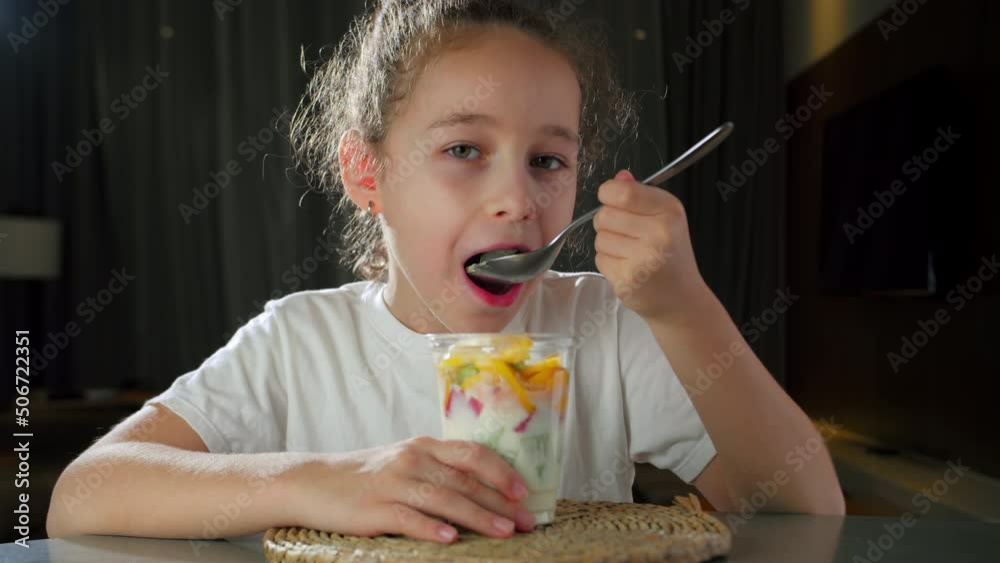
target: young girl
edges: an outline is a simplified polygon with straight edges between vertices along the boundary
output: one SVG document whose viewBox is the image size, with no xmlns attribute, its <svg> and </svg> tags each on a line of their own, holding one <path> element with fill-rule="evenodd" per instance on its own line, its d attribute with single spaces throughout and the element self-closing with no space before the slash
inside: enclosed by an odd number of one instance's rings
<svg viewBox="0 0 1000 563">
<path fill-rule="evenodd" d="M 455 523 L 500 538 L 536 524 L 520 502 L 527 492 L 524 481 L 502 458 L 478 444 L 441 440 L 438 394 L 424 334 L 434 332 L 542 332 L 572 334 L 578 347 L 567 423 L 567 452 L 560 497 L 630 501 L 635 462 L 650 462 L 691 483 L 720 511 L 740 510 L 747 498 L 766 498 L 766 510 L 843 513 L 845 504 L 829 457 L 815 428 L 756 358 L 697 270 L 682 204 L 665 190 L 640 184 L 625 170 L 601 184 L 597 195 L 605 207 L 594 217 L 597 274 L 549 272 L 523 285 L 484 284 L 467 277 L 464 266 L 484 252 L 500 248 L 538 249 L 573 218 L 577 190 L 605 149 L 616 144 L 633 115 L 629 100 L 617 87 L 595 36 L 500 0 L 388 0 L 349 32 L 336 55 L 317 72 L 292 125 L 293 142 L 311 179 L 355 209 L 344 233 L 350 262 L 364 281 L 274 300 L 223 348 L 98 441 L 65 470 L 54 491 L 47 522 L 50 537 L 89 533 L 191 538 L 234 536 L 290 525 L 363 535 L 397 533 L 445 543 L 456 539 Z M 814 454 L 795 466 L 787 458 L 806 448 Z M 694 383 L 704 370 L 714 374 L 709 387 Z M 101 480 L 81 498 L 78 483 Z"/>
</svg>

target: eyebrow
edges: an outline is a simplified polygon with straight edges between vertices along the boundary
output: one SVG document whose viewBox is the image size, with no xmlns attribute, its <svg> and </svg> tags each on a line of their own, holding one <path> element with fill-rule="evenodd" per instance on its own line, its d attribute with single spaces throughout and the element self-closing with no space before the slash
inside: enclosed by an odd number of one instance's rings
<svg viewBox="0 0 1000 563">
<path fill-rule="evenodd" d="M 444 128 L 461 125 L 467 125 L 479 123 L 483 123 L 491 125 L 496 125 L 499 121 L 494 117 L 488 114 L 455 112 L 449 114 L 443 118 L 432 122 L 427 128 L 428 131 L 440 128 Z M 572 143 L 579 144 L 579 135 L 573 131 L 563 126 L 549 124 L 541 127 L 542 132 L 547 135 L 562 138 Z"/>
<path fill-rule="evenodd" d="M 558 137 L 562 138 L 574 144 L 579 144 L 579 135 L 576 133 L 565 127 L 556 125 L 545 125 L 542 129 L 546 135 Z"/>
</svg>

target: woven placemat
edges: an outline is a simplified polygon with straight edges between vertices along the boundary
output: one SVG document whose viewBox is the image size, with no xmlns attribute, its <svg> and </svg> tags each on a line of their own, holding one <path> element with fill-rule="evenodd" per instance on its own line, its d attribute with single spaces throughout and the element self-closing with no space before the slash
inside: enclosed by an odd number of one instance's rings
<svg viewBox="0 0 1000 563">
<path fill-rule="evenodd" d="M 466 562 L 644 562 L 659 561 L 683 563 L 704 561 L 730 552 L 731 532 L 722 522 L 703 512 L 696 496 L 676 497 L 672 506 L 594 501 L 559 500 L 555 522 L 550 525 L 504 539 L 489 538 L 470 531 L 461 531 L 457 541 L 449 545 L 415 540 L 400 536 L 383 536 L 371 538 L 348 536 L 300 528 L 273 528 L 267 531 L 263 540 L 267 560 L 272 563 L 394 562 L 443 561 Z"/>
</svg>

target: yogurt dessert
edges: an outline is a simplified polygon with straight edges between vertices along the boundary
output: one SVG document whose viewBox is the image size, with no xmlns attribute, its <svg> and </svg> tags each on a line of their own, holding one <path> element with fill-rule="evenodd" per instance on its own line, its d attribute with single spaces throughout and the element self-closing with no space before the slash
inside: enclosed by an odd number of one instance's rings
<svg viewBox="0 0 1000 563">
<path fill-rule="evenodd" d="M 439 385 L 444 439 L 469 440 L 486 445 L 506 460 L 525 480 L 530 492 L 521 504 L 535 515 L 538 524 L 548 524 L 554 520 L 557 493 L 560 485 L 564 452 L 564 423 L 569 395 L 570 371 L 573 351 L 568 337 L 556 335 L 464 334 L 430 334 Z"/>
</svg>

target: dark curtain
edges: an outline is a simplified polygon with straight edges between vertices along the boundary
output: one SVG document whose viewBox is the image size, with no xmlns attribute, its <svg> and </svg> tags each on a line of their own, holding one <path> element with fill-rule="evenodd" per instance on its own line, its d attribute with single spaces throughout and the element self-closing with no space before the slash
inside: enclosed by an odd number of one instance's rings
<svg viewBox="0 0 1000 563">
<path fill-rule="evenodd" d="M 290 171 L 289 146 L 280 133 L 306 83 L 299 65 L 300 46 L 314 59 L 320 46 L 336 43 L 365 2 L 177 1 L 136 2 L 94 0 L 69 3 L 3 64 L 12 86 L 6 93 L 13 150 L 2 160 L 15 184 L 4 183 L 0 213 L 59 217 L 65 224 L 64 278 L 56 283 L 3 283 L 2 305 L 40 334 L 57 333 L 73 320 L 81 329 L 40 374 L 51 389 L 135 386 L 153 391 L 167 387 L 177 375 L 198 365 L 270 299 L 298 290 L 339 285 L 354 278 L 333 259 L 316 262 L 313 251 L 336 242 L 336 226 L 326 231 L 330 208 L 324 197 L 307 191 Z M 781 66 L 780 4 L 712 0 L 681 0 L 665 2 L 547 2 L 554 15 L 603 19 L 625 85 L 641 92 L 643 107 L 639 140 L 623 140 L 614 167 L 629 167 L 639 176 L 649 174 L 726 119 L 736 123 L 736 131 L 718 152 L 668 185 L 687 204 L 696 252 L 704 276 L 740 324 L 771 304 L 784 278 L 784 193 L 782 153 L 775 154 L 745 185 L 724 202 L 715 183 L 771 135 L 784 106 Z M 679 69 L 672 57 L 725 8 L 733 9 L 737 18 L 690 63 Z M 753 345 L 780 379 L 783 374 L 783 320 Z M 53 163 L 75 162 L 66 150 L 94 137 L 102 122 L 113 127 L 69 172 L 53 170 Z M 38 10 L 37 2 L 18 0 L 3 12 L 4 35 Z M 135 276 L 99 313 L 83 306 L 117 277 Z M 591 259 L 566 259 L 558 267 L 593 268 Z M 583 197 L 585 206 L 592 204 L 594 183 Z"/>
<path fill-rule="evenodd" d="M 664 131 L 672 155 L 727 119 L 737 125 L 731 137 L 705 162 L 673 181 L 671 187 L 687 205 L 695 252 L 703 275 L 740 327 L 771 308 L 785 286 L 785 128 L 776 125 L 786 112 L 783 72 L 782 2 L 752 2 L 748 0 L 663 1 L 659 21 L 663 21 L 663 66 L 669 90 Z M 787 318 L 779 313 L 774 324 L 758 323 L 759 339 L 752 330 L 745 332 L 753 348 L 779 381 L 785 382 L 785 337 Z M 755 170 L 739 188 L 733 178 L 733 168 Z M 690 64 L 673 53 L 698 53 L 690 44 L 704 46 Z M 772 155 L 765 147 L 780 146 Z"/>
<path fill-rule="evenodd" d="M 291 165 L 284 127 L 306 82 L 299 65 L 300 44 L 315 47 L 334 42 L 346 29 L 351 16 L 362 9 L 362 2 L 223 2 L 132 2 L 106 0 L 67 4 L 17 55 L 19 161 L 24 164 L 18 193 L 8 205 L 16 213 L 57 216 L 64 220 L 66 259 L 63 281 L 46 287 L 47 304 L 58 302 L 38 332 L 57 331 L 69 320 L 82 326 L 67 348 L 40 372 L 51 386 L 115 387 L 132 384 L 151 389 L 162 388 L 218 348 L 235 329 L 258 312 L 265 301 L 300 289 L 335 286 L 353 278 L 332 259 L 316 263 L 313 250 L 337 240 L 325 230 L 330 209 L 323 196 L 309 192 L 287 172 Z M 117 273 L 135 278 L 96 314 L 77 309 L 114 279 Z M 63 147 L 96 138 L 102 119 L 110 131 L 71 171 L 54 172 L 52 161 L 76 163 Z M 35 2 L 19 2 L 17 18 L 35 13 Z"/>
<path fill-rule="evenodd" d="M 694 248 L 702 274 L 740 327 L 772 306 L 785 286 L 785 186 L 784 135 L 775 126 L 785 113 L 781 3 L 744 0 L 665 0 L 644 2 L 560 2 L 553 9 L 557 14 L 570 13 L 570 17 L 594 17 L 607 23 L 610 46 L 625 85 L 638 93 L 642 103 L 638 140 L 623 143 L 616 163 L 609 163 L 607 173 L 628 166 L 639 179 L 646 178 L 726 120 L 735 123 L 734 133 L 711 155 L 666 185 L 686 205 Z M 760 323 L 763 330 L 751 324 L 745 333 L 757 354 L 782 384 L 785 380 L 785 317 L 779 314 L 773 324 Z M 730 180 L 733 166 L 739 169 L 749 159 L 748 150 L 759 156 L 769 138 L 782 148 L 767 157 L 738 189 Z M 596 204 L 592 186 L 583 197 Z M 593 268 L 592 261 L 584 261 L 582 267 Z M 721 180 L 736 191 L 717 184 Z"/>
</svg>

